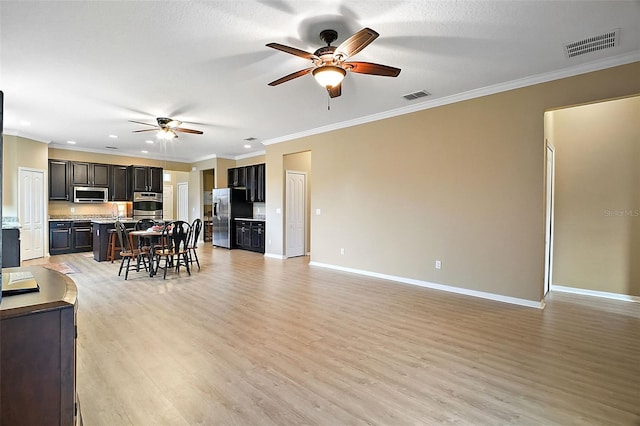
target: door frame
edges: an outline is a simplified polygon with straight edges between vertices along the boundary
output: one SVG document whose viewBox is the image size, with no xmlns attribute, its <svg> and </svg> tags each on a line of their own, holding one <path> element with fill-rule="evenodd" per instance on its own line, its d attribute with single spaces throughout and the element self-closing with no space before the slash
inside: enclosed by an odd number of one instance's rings
<svg viewBox="0 0 640 426">
<path fill-rule="evenodd" d="M 43 198 L 41 214 L 42 222 L 41 232 L 42 250 L 42 256 L 36 258 L 45 257 L 48 255 L 48 250 L 45 248 L 48 247 L 48 221 L 45 219 L 48 214 L 48 207 L 47 198 L 48 189 L 45 178 L 48 175 L 46 170 L 28 167 L 18 167 L 18 186 L 17 190 L 18 194 L 17 213 L 19 223 L 22 217 L 21 204 L 23 193 L 21 174 L 23 171 L 41 174 L 42 184 L 41 188 Z M 24 257 L 23 255 L 24 245 L 20 244 L 20 259 L 22 263 Z"/>
<path fill-rule="evenodd" d="M 287 234 L 288 224 L 288 209 L 285 208 L 284 233 L 284 247 L 285 251 L 284 258 L 304 256 L 308 255 L 307 246 L 307 228 L 309 225 L 307 219 L 307 208 L 308 186 L 308 172 L 292 170 L 285 170 L 285 206 L 287 206 L 290 194 L 290 187 L 288 184 L 288 178 L 290 174 L 302 175 L 304 179 L 304 196 L 302 200 L 303 202 L 303 220 L 304 224 L 303 237 L 303 254 L 301 255 L 290 256 L 289 251 Z"/>
<path fill-rule="evenodd" d="M 555 186 L 555 147 L 545 138 L 545 231 L 545 266 L 544 277 L 543 298 L 549 292 L 552 286 L 553 262 L 554 223 Z"/>
</svg>

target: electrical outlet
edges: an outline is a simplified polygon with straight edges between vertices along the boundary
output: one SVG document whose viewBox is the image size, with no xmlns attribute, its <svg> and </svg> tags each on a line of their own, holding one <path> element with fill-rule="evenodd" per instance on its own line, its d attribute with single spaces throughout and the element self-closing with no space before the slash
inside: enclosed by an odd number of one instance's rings
<svg viewBox="0 0 640 426">
<path fill-rule="evenodd" d="M 344 248 L 341 248 L 340 250 L 340 254 L 343 255 L 345 254 L 345 252 Z"/>
<path fill-rule="evenodd" d="M 74 213 L 75 212 L 75 208 L 73 207 L 71 207 L 70 210 L 71 213 Z"/>
<path fill-rule="evenodd" d="M 436 260 L 435 263 L 435 268 L 437 269 L 441 269 L 442 265 L 440 260 Z"/>
</svg>

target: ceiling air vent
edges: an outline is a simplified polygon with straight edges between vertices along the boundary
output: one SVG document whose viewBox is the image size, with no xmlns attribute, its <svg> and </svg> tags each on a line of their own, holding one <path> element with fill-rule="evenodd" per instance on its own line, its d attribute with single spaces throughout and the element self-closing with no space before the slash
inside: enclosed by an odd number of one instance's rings
<svg viewBox="0 0 640 426">
<path fill-rule="evenodd" d="M 583 40 L 571 43 L 565 45 L 565 52 L 568 57 L 569 58 L 605 49 L 616 46 L 619 42 L 619 37 L 620 29 L 616 29 L 600 35 L 590 37 Z"/>
<path fill-rule="evenodd" d="M 119 147 L 111 146 L 105 146 L 106 150 L 107 149 L 117 150 L 118 148 Z"/>
<path fill-rule="evenodd" d="M 426 90 L 422 90 L 408 94 L 402 96 L 408 100 L 413 100 L 424 97 L 430 96 L 430 92 L 429 94 Z"/>
<path fill-rule="evenodd" d="M 249 137 L 247 138 L 243 139 L 246 141 L 253 141 L 257 139 L 254 137 Z"/>
</svg>

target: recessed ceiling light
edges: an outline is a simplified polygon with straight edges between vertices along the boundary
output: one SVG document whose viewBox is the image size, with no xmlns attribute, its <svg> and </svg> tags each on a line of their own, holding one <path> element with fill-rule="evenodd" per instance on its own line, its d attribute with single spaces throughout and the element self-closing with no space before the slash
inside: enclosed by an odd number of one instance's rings
<svg viewBox="0 0 640 426">
<path fill-rule="evenodd" d="M 146 140 L 145 142 L 148 144 L 154 144 L 154 141 L 152 140 Z"/>
<path fill-rule="evenodd" d="M 248 149 L 252 147 L 251 146 L 250 144 L 246 144 L 245 143 L 244 148 Z"/>
<path fill-rule="evenodd" d="M 69 144 L 75 145 L 76 143 L 76 141 L 75 141 L 70 140 L 66 142 Z"/>
<path fill-rule="evenodd" d="M 140 152 L 145 154 L 149 152 L 146 150 L 143 150 Z"/>
<path fill-rule="evenodd" d="M 113 134 L 111 134 L 110 133 L 109 138 L 115 139 L 119 137 L 118 136 Z"/>
<path fill-rule="evenodd" d="M 25 120 L 20 120 L 19 124 L 23 126 L 29 126 L 32 124 L 29 121 Z"/>
</svg>

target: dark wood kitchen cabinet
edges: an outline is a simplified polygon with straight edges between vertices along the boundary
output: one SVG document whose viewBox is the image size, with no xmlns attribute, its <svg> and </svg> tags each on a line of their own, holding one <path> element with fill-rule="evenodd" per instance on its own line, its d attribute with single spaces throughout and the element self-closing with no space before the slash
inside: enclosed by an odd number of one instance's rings
<svg viewBox="0 0 640 426">
<path fill-rule="evenodd" d="M 131 166 L 132 192 L 146 192 L 144 191 L 162 193 L 163 189 L 163 169 L 157 167 L 135 166 Z"/>
<path fill-rule="evenodd" d="M 238 167 L 236 168 L 232 168 L 228 169 L 228 187 L 233 188 L 242 188 L 246 186 L 246 167 Z"/>
<path fill-rule="evenodd" d="M 71 279 L 65 275 L 42 267 L 6 268 L 2 273 L 31 272 L 41 289 L 32 293 L 4 296 L 0 308 L 0 322 L 2 341 L 0 352 L 1 402 L 0 425 L 40 425 L 44 424 L 75 425 L 79 416 L 76 395 L 76 340 L 77 288 Z"/>
<path fill-rule="evenodd" d="M 93 235 L 90 221 L 76 221 L 64 220 L 62 221 L 49 221 L 49 251 L 50 255 L 65 254 L 69 253 L 93 251 Z"/>
<path fill-rule="evenodd" d="M 85 162 L 71 162 L 71 186 L 108 187 L 109 185 L 109 165 L 105 164 L 100 164 Z"/>
<path fill-rule="evenodd" d="M 265 252 L 265 222 L 251 222 L 251 243 L 250 250 L 263 253 Z"/>
<path fill-rule="evenodd" d="M 48 161 L 49 175 L 49 200 L 56 200 L 69 201 L 69 162 L 64 160 L 57 160 L 51 159 Z"/>
<path fill-rule="evenodd" d="M 131 201 L 132 194 L 130 190 L 131 186 L 130 177 L 130 168 L 127 166 L 111 165 L 109 192 L 109 201 Z"/>
<path fill-rule="evenodd" d="M 71 231 L 72 221 L 49 221 L 49 253 L 52 255 L 70 253 L 72 249 Z"/>
<path fill-rule="evenodd" d="M 264 253 L 265 251 L 265 221 L 235 220 L 235 248 Z"/>
<path fill-rule="evenodd" d="M 250 202 L 264 202 L 266 198 L 265 195 L 265 163 L 228 169 L 228 187 L 233 188 L 245 188 L 246 192 L 246 200 Z"/>
<path fill-rule="evenodd" d="M 92 229 L 90 221 L 82 222 L 74 221 L 71 229 L 72 247 L 72 252 L 79 252 L 92 251 L 93 247 L 92 238 Z"/>
</svg>

